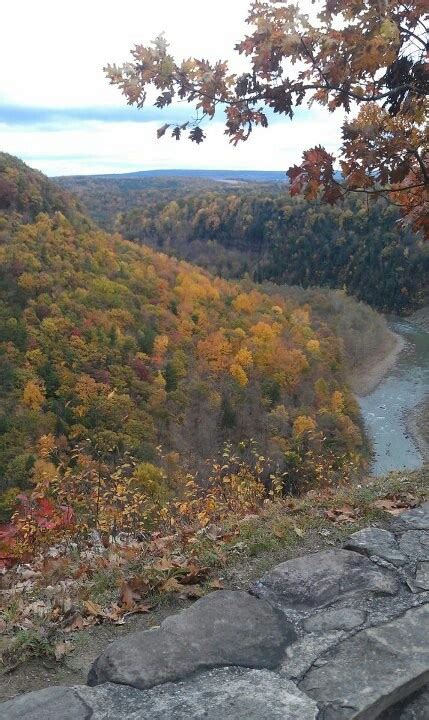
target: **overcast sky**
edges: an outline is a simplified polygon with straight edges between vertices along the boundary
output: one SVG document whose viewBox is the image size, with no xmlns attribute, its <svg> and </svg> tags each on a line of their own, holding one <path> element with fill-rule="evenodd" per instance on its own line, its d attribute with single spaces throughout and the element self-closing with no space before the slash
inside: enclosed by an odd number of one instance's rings
<svg viewBox="0 0 429 720">
<path fill-rule="evenodd" d="M 136 43 L 146 44 L 164 30 L 177 58 L 193 56 L 215 59 L 232 58 L 234 44 L 242 38 L 246 29 L 244 21 L 250 0 L 72 0 L 13 0 L 2 7 L 2 40 L 0 44 L 0 149 L 18 156 L 49 175 L 98 173 L 163 168 L 250 169 L 283 170 L 298 160 L 304 148 L 320 143 L 332 151 L 339 145 L 341 117 L 315 109 L 310 112 L 302 110 L 292 124 L 289 120 L 277 120 L 267 129 L 256 130 L 250 141 L 234 148 L 223 134 L 221 119 L 211 121 L 207 140 L 199 147 L 187 141 L 178 142 L 166 136 L 158 141 L 155 130 L 169 118 L 149 105 L 142 112 L 128 107 L 117 88 L 109 86 L 102 69 L 107 62 L 121 63 L 129 58 L 129 50 Z M 175 117 L 185 117 L 186 108 L 173 109 Z"/>
</svg>

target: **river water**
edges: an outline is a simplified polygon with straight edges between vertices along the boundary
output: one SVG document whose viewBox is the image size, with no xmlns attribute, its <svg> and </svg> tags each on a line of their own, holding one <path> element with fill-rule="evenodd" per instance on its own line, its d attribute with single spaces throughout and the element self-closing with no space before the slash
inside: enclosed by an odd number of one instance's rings
<svg viewBox="0 0 429 720">
<path fill-rule="evenodd" d="M 403 336 L 406 342 L 404 350 L 400 353 L 394 366 L 374 391 L 359 401 L 367 431 L 372 440 L 375 453 L 370 472 L 377 475 L 386 473 L 392 470 L 412 470 L 421 468 L 423 464 L 423 457 L 408 429 L 407 417 L 429 394 L 429 333 L 407 321 L 401 319 L 391 321 L 389 325 L 393 331 Z"/>
</svg>

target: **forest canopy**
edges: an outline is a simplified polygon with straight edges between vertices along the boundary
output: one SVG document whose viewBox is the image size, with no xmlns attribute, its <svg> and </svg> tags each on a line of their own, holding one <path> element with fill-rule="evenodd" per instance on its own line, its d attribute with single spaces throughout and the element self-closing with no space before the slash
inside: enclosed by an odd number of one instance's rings
<svg viewBox="0 0 429 720">
<path fill-rule="evenodd" d="M 228 278 L 239 278 L 247 274 L 256 282 L 268 280 L 307 287 L 320 286 L 343 289 L 379 310 L 406 314 L 428 301 L 429 293 L 429 244 L 409 229 L 398 226 L 399 210 L 383 199 L 368 205 L 361 196 L 348 196 L 333 206 L 316 200 L 310 201 L 287 194 L 282 185 L 249 183 L 225 184 L 186 178 L 102 178 L 90 177 L 59 178 L 60 185 L 75 192 L 94 220 L 109 230 L 118 230 L 124 237 L 150 246 L 207 268 L 213 273 Z"/>
</svg>

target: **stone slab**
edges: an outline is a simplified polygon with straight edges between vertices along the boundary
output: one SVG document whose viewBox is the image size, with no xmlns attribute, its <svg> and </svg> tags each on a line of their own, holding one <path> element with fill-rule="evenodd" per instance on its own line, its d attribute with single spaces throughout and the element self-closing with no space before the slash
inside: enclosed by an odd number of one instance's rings
<svg viewBox="0 0 429 720">
<path fill-rule="evenodd" d="M 332 550 L 292 559 L 277 566 L 265 574 L 252 588 L 254 594 L 267 600 L 284 611 L 291 610 L 300 613 L 307 613 L 318 608 L 327 607 L 341 600 L 352 597 L 357 598 L 375 594 L 394 595 L 399 589 L 399 581 L 392 572 L 378 567 L 367 558 L 355 552 L 346 550 Z"/>
<path fill-rule="evenodd" d="M 51 688 L 21 696 L 0 706 L 0 716 L 6 720 L 259 720 L 316 720 L 318 711 L 317 704 L 290 682 L 269 671 L 232 668 L 225 668 L 206 672 L 185 682 L 171 683 L 145 691 L 109 683 L 93 688 L 81 686 L 73 688 Z"/>
<path fill-rule="evenodd" d="M 177 615 L 168 617 L 159 628 L 130 634 L 113 643 L 99 656 L 89 674 L 88 682 L 91 686 L 110 681 L 143 689 L 167 682 L 181 679 L 197 671 L 214 667 L 233 665 L 254 668 L 274 668 L 279 664 L 287 645 L 295 640 L 297 634 L 284 616 L 267 603 L 241 591 L 218 591 L 203 598 Z"/>
<path fill-rule="evenodd" d="M 394 518 L 391 522 L 391 528 L 396 532 L 402 532 L 408 530 L 424 530 L 429 531 L 429 502 L 426 503 L 416 508 L 406 511 Z"/>
<path fill-rule="evenodd" d="M 379 720 L 428 720 L 429 716 L 429 686 L 427 686 L 422 690 L 416 693 L 415 693 L 404 701 L 396 705 L 381 715 Z"/>
<path fill-rule="evenodd" d="M 361 530 L 351 535 L 345 543 L 343 548 L 362 553 L 368 557 L 377 556 L 396 566 L 401 566 L 405 564 L 409 558 L 401 551 L 394 534 L 384 529 L 370 527 Z"/>
<path fill-rule="evenodd" d="M 411 530 L 402 534 L 399 543 L 400 550 L 412 561 L 418 560 L 429 561 L 429 532 L 416 530 Z"/>
<path fill-rule="evenodd" d="M 323 720 L 375 720 L 381 713 L 419 689 L 429 682 L 429 604 L 406 611 L 403 616 L 386 624 L 364 630 L 345 640 L 325 655 L 309 671 L 299 687 L 316 700 L 321 707 Z"/>
<path fill-rule="evenodd" d="M 416 571 L 415 582 L 416 585 L 423 590 L 429 590 L 429 562 L 422 562 L 418 563 Z M 428 642 L 429 644 L 429 637 Z"/>
</svg>

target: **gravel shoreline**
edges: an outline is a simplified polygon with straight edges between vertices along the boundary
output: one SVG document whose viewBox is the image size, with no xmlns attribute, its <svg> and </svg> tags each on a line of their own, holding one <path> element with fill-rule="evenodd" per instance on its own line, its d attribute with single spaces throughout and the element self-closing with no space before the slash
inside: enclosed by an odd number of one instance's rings
<svg viewBox="0 0 429 720">
<path fill-rule="evenodd" d="M 359 369 L 352 371 L 349 381 L 351 387 L 354 393 L 360 397 L 364 397 L 373 392 L 396 362 L 398 356 L 404 348 L 406 343 L 403 337 L 393 332 L 389 331 L 387 338 L 377 355 L 366 365 L 360 366 Z"/>
</svg>

